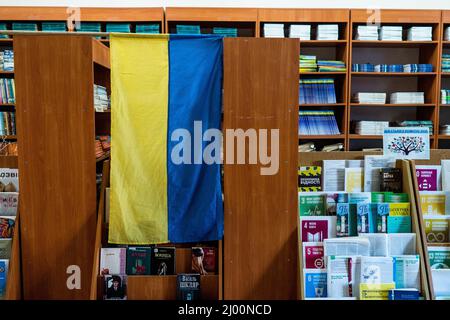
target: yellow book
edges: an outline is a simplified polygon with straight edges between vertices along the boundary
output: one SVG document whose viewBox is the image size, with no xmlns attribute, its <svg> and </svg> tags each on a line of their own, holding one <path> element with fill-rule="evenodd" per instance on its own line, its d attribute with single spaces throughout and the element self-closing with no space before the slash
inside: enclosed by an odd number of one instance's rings
<svg viewBox="0 0 450 320">
<path fill-rule="evenodd" d="M 377 284 L 361 283 L 360 286 L 360 299 L 363 300 L 388 300 L 388 296 L 389 290 L 394 289 L 395 289 L 395 283 L 385 283 Z"/>
<path fill-rule="evenodd" d="M 445 215 L 445 203 L 446 201 L 445 192 L 433 191 L 421 191 L 420 194 L 420 201 L 422 213 L 424 215 Z"/>
<path fill-rule="evenodd" d="M 410 203 L 390 203 L 389 206 L 389 215 L 392 216 L 410 216 Z"/>
</svg>

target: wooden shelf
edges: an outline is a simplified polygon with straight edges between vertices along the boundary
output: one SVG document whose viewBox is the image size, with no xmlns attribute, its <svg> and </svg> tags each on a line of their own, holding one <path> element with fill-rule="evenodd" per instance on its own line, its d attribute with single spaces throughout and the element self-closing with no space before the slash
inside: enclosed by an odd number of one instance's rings
<svg viewBox="0 0 450 320">
<path fill-rule="evenodd" d="M 0 75 L 14 75 L 14 71 L 0 71 Z"/>
<path fill-rule="evenodd" d="M 450 140 L 450 135 L 438 135 L 438 139 L 446 140 Z"/>
<path fill-rule="evenodd" d="M 347 40 L 300 40 L 300 43 L 301 47 L 326 47 L 343 46 L 347 45 Z"/>
<path fill-rule="evenodd" d="M 15 135 L 0 135 L 0 141 L 1 139 L 8 140 L 16 140 L 17 138 L 17 136 Z"/>
<path fill-rule="evenodd" d="M 375 104 L 371 104 L 365 103 L 367 104 L 361 103 L 350 103 L 350 106 L 355 107 L 434 107 L 437 105 L 432 103 L 420 104 Z"/>
<path fill-rule="evenodd" d="M 450 77 L 450 72 L 441 72 L 441 76 L 446 77 Z"/>
<path fill-rule="evenodd" d="M 351 75 L 354 76 L 387 76 L 406 77 L 429 76 L 435 76 L 438 74 L 435 72 L 351 72 Z"/>
<path fill-rule="evenodd" d="M 344 103 L 327 104 L 326 104 L 327 103 L 323 104 L 300 104 L 299 107 L 319 107 L 323 106 L 328 107 L 345 107 L 346 104 Z"/>
<path fill-rule="evenodd" d="M 257 22 L 258 16 L 258 9 L 254 8 L 206 8 L 198 7 L 200 8 L 174 7 L 166 7 L 165 14 L 166 23 L 173 21 L 217 22 Z"/>
<path fill-rule="evenodd" d="M 351 42 L 353 47 L 384 47 L 388 48 L 409 47 L 417 47 L 429 45 L 436 45 L 440 42 L 436 41 L 391 41 L 371 40 L 352 40 Z"/>
<path fill-rule="evenodd" d="M 0 103 L 0 107 L 15 107 L 15 104 L 11 103 L 6 103 L 4 104 Z"/>
<path fill-rule="evenodd" d="M 302 140 L 307 140 L 311 139 L 313 140 L 336 139 L 345 139 L 345 134 L 341 134 L 337 135 L 299 135 L 298 138 Z"/>
</svg>

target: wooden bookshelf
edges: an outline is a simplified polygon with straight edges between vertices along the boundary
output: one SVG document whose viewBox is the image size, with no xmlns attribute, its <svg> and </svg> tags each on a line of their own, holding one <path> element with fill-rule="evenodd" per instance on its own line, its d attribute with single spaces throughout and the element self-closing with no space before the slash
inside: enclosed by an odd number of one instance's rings
<svg viewBox="0 0 450 320">
<path fill-rule="evenodd" d="M 259 30 L 257 22 L 258 18 L 258 10 L 254 8 L 193 8 L 171 7 L 167 7 L 165 11 L 165 27 L 166 33 L 176 34 L 176 25 L 199 25 L 201 29 L 201 34 L 212 34 L 214 27 L 230 27 L 237 28 L 239 38 L 240 37 L 253 37 L 258 36 Z"/>
<path fill-rule="evenodd" d="M 351 130 L 351 121 L 369 120 L 376 121 L 431 120 L 434 126 L 432 136 L 432 147 L 437 147 L 438 121 L 438 101 L 440 74 L 441 10 L 380 10 L 378 15 L 375 11 L 354 9 L 351 13 L 350 65 L 357 63 L 390 64 L 429 63 L 433 65 L 434 71 L 427 73 L 365 72 L 350 72 L 348 93 L 348 141 L 347 150 L 357 150 L 367 146 L 367 140 L 372 140 L 369 147 L 382 147 L 381 139 L 376 136 L 363 136 L 355 135 Z M 411 26 L 432 26 L 432 41 L 385 41 L 377 40 L 371 41 L 355 40 L 357 26 L 375 22 L 374 18 L 379 25 L 402 25 L 404 30 Z M 393 104 L 389 102 L 390 93 L 403 91 L 422 91 L 425 95 L 425 104 Z M 364 104 L 352 103 L 351 95 L 358 92 L 387 92 L 387 104 Z M 386 108 L 390 108 L 389 113 L 385 112 Z"/>
</svg>

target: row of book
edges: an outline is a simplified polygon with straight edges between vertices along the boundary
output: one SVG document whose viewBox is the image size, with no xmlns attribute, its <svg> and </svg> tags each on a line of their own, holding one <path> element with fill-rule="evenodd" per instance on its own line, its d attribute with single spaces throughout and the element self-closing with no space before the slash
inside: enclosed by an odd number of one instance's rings
<svg viewBox="0 0 450 320">
<path fill-rule="evenodd" d="M 299 72 L 346 72 L 346 67 L 344 61 L 332 60 L 317 60 L 317 57 L 314 55 L 300 55 L 299 64 Z"/>
<path fill-rule="evenodd" d="M 425 97 L 424 92 L 393 92 L 390 96 L 390 104 L 425 104 Z M 364 104 L 385 104 L 387 95 L 385 92 L 357 92 L 352 95 L 352 101 L 357 103 Z"/>
<path fill-rule="evenodd" d="M 300 79 L 299 84 L 299 104 L 332 104 L 336 103 L 336 95 L 334 83 L 334 79 L 330 78 L 318 78 L 314 79 Z"/>
<path fill-rule="evenodd" d="M 408 41 L 432 41 L 432 27 L 426 26 L 411 26 L 404 32 L 402 26 L 382 26 L 380 27 L 376 25 L 361 25 L 356 28 L 355 40 L 374 41 L 378 40 L 385 41 L 402 41 L 405 39 Z"/>
<path fill-rule="evenodd" d="M 110 104 L 110 98 L 108 95 L 106 87 L 100 85 L 94 84 L 94 107 L 96 112 L 105 112 L 109 110 L 110 110 L 111 105 Z"/>
<path fill-rule="evenodd" d="M 237 37 L 238 35 L 238 29 L 233 27 L 213 27 L 212 29 L 212 33 L 217 35 L 221 35 L 225 37 Z M 201 34 L 201 29 L 200 25 L 176 25 L 176 30 L 177 34 Z"/>
<path fill-rule="evenodd" d="M 442 57 L 442 72 L 450 72 L 450 54 L 443 54 Z"/>
<path fill-rule="evenodd" d="M 14 69 L 14 54 L 13 50 L 11 50 L 5 49 L 7 50 L 0 51 L 0 71 L 13 71 Z"/>
<path fill-rule="evenodd" d="M 450 124 L 444 124 L 440 125 L 440 134 L 443 135 L 450 135 Z"/>
<path fill-rule="evenodd" d="M 290 24 L 288 28 L 289 28 L 288 34 L 289 38 L 298 38 L 301 40 L 312 40 L 311 34 L 315 33 L 315 40 L 327 40 L 331 41 L 339 39 L 339 24 L 319 24 L 315 26 L 315 30 L 312 32 L 311 25 Z M 264 37 L 271 38 L 285 38 L 285 24 L 281 23 L 264 23 L 263 27 L 263 31 Z"/>
<path fill-rule="evenodd" d="M 407 73 L 424 72 L 433 72 L 433 64 L 376 64 L 366 63 L 364 64 L 352 64 L 352 71 L 355 72 L 403 72 Z"/>
<path fill-rule="evenodd" d="M 305 111 L 299 111 L 299 135 L 339 135 L 340 131 L 335 118 L 334 111 L 330 110 L 326 111 L 318 110 L 309 110 Z"/>
<path fill-rule="evenodd" d="M 393 122 L 385 121 L 369 121 L 363 120 L 361 121 L 352 121 L 352 127 L 354 132 L 359 135 L 383 135 L 384 129 L 391 127 L 428 127 L 431 135 L 433 132 L 433 122 L 430 120 L 406 120 Z"/>
<path fill-rule="evenodd" d="M 16 135 L 16 127 L 15 112 L 0 112 L 0 136 L 9 135 Z"/>
<path fill-rule="evenodd" d="M 7 78 L 0 78 L 0 103 L 2 104 L 6 104 L 15 103 L 15 89 L 14 80 L 12 77 L 11 79 Z"/>
<path fill-rule="evenodd" d="M 0 300 L 4 298 L 6 291 L 6 285 L 8 276 L 9 264 L 11 256 L 12 242 L 14 232 L 15 222 L 19 200 L 19 196 L 18 169 L 2 168 L 0 170 Z"/>
</svg>

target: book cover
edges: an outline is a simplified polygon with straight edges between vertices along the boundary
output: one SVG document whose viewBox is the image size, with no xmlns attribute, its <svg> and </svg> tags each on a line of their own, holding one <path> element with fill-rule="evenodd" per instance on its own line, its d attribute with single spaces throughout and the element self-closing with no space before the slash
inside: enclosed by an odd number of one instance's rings
<svg viewBox="0 0 450 320">
<path fill-rule="evenodd" d="M 376 204 L 372 203 L 356 203 L 357 219 L 357 234 L 366 233 L 375 233 L 377 228 L 376 224 L 377 220 L 377 208 Z"/>
<path fill-rule="evenodd" d="M 11 253 L 12 243 L 12 239 L 0 239 L 0 259 L 10 259 Z"/>
<path fill-rule="evenodd" d="M 380 178 L 380 191 L 383 192 L 391 192 L 398 193 L 402 192 L 402 172 L 400 168 L 383 168 L 379 170 Z"/>
<path fill-rule="evenodd" d="M 420 289 L 420 264 L 419 255 L 405 255 L 401 256 L 393 256 L 394 264 L 394 281 L 397 289 L 404 289 L 411 288 Z"/>
<path fill-rule="evenodd" d="M 327 297 L 328 293 L 327 292 L 327 274 L 326 270 L 322 269 L 303 269 L 304 290 L 304 294 L 305 298 L 320 298 Z"/>
<path fill-rule="evenodd" d="M 450 192 L 450 159 L 443 159 L 441 160 L 442 172 L 442 190 L 445 191 Z"/>
<path fill-rule="evenodd" d="M 303 246 L 303 268 L 312 269 L 321 269 L 325 268 L 324 259 L 324 247 L 322 242 L 307 242 L 302 244 Z"/>
<path fill-rule="evenodd" d="M 389 206 L 389 215 L 392 216 L 410 216 L 410 203 L 408 202 L 406 203 L 390 203 Z"/>
<path fill-rule="evenodd" d="M 388 300 L 419 300 L 419 290 L 415 289 L 390 289 L 388 295 Z"/>
<path fill-rule="evenodd" d="M 350 204 L 365 203 L 371 203 L 372 198 L 371 193 L 372 192 L 357 192 L 353 193 L 350 193 L 348 196 L 348 201 Z"/>
<path fill-rule="evenodd" d="M 388 248 L 387 255 L 390 256 L 415 255 L 417 254 L 416 245 L 417 247 L 416 237 L 416 233 L 390 233 L 392 234 L 387 234 L 388 238 Z"/>
<path fill-rule="evenodd" d="M 321 216 L 325 215 L 324 200 L 324 195 L 320 194 L 305 194 L 299 193 L 299 208 L 300 216 Z"/>
<path fill-rule="evenodd" d="M 15 217 L 9 216 L 0 216 L 0 238 L 12 238 L 15 224 Z"/>
<path fill-rule="evenodd" d="M 328 297 L 338 298 L 347 297 L 355 297 L 359 296 L 360 271 L 361 267 L 361 256 L 327 256 L 327 287 Z"/>
<path fill-rule="evenodd" d="M 363 183 L 363 179 L 364 169 L 362 168 L 357 168 L 353 167 L 351 168 L 345 168 L 345 191 L 348 192 L 362 192 L 364 188 Z"/>
<path fill-rule="evenodd" d="M 193 247 L 191 257 L 192 255 L 192 271 L 193 271 L 202 275 L 205 275 L 209 273 L 216 273 L 216 247 Z"/>
<path fill-rule="evenodd" d="M 152 247 L 128 247 L 126 253 L 126 275 L 149 275 L 150 273 L 151 265 L 150 260 L 151 262 L 151 253 Z"/>
<path fill-rule="evenodd" d="M 393 289 L 395 289 L 395 283 L 369 284 L 371 283 L 361 283 L 360 286 L 360 300 L 388 300 L 389 291 Z"/>
<path fill-rule="evenodd" d="M 393 257 L 376 257 L 362 256 L 361 259 L 361 274 L 360 283 L 373 284 L 391 283 L 394 282 L 394 261 Z"/>
<path fill-rule="evenodd" d="M 15 192 L 0 192 L 0 215 L 7 216 L 15 216 L 17 215 L 17 211 L 19 198 L 19 193 Z"/>
<path fill-rule="evenodd" d="M 409 216 L 388 216 L 387 219 L 387 233 L 411 233 L 411 217 Z"/>
<path fill-rule="evenodd" d="M 319 166 L 304 166 L 300 167 L 299 174 L 299 187 L 301 192 L 314 192 L 322 190 L 321 185 L 321 178 L 322 168 Z"/>
<path fill-rule="evenodd" d="M 0 299 L 4 298 L 4 296 L 6 292 L 6 284 L 8 272 L 8 268 L 9 260 L 3 259 L 4 260 L 0 260 Z"/>
<path fill-rule="evenodd" d="M 348 203 L 348 194 L 346 193 L 328 193 L 324 196 L 325 198 L 325 215 L 330 216 L 335 216 L 337 211 L 337 203 Z"/>
<path fill-rule="evenodd" d="M 423 217 L 425 228 L 426 239 L 428 243 L 444 243 L 449 242 L 449 228 L 450 216 L 443 216 L 429 215 Z"/>
<path fill-rule="evenodd" d="M 336 227 L 336 235 L 339 237 L 355 236 L 357 233 L 357 219 L 356 204 L 340 203 L 337 204 Z"/>
<path fill-rule="evenodd" d="M 441 184 L 440 186 L 441 178 L 441 166 L 437 165 L 416 165 L 416 176 L 418 184 L 419 191 L 437 191 L 441 190 Z"/>
<path fill-rule="evenodd" d="M 175 255 L 176 251 L 175 247 L 152 247 L 151 264 L 151 275 L 175 275 Z"/>
<path fill-rule="evenodd" d="M 19 186 L 18 169 L 8 168 L 0 168 L 0 192 L 19 192 Z"/>
<path fill-rule="evenodd" d="M 376 206 L 377 213 L 376 218 L 377 232 L 380 233 L 387 233 L 387 219 L 389 215 L 389 204 L 387 203 L 377 203 Z"/>
<path fill-rule="evenodd" d="M 301 236 L 303 242 L 322 242 L 324 239 L 336 237 L 336 216 L 329 216 L 315 217 L 304 216 L 300 217 L 301 229 Z"/>
<path fill-rule="evenodd" d="M 127 275 L 105 275 L 104 278 L 105 285 L 104 292 L 104 300 L 127 300 Z"/>
<path fill-rule="evenodd" d="M 200 299 L 200 274 L 178 274 L 177 277 L 177 300 L 189 301 L 196 300 Z"/>
<path fill-rule="evenodd" d="M 100 275 L 117 274 L 121 275 L 126 273 L 126 248 L 101 248 L 100 263 Z"/>
<path fill-rule="evenodd" d="M 424 215 L 445 215 L 445 209 L 446 199 L 445 192 L 421 191 L 420 194 L 420 203 L 423 216 Z"/>
<path fill-rule="evenodd" d="M 386 157 L 382 155 L 365 155 L 364 158 L 364 191 L 369 192 L 380 191 L 380 178 L 379 169 L 386 168 L 395 168 L 395 158 L 391 157 Z"/>
<path fill-rule="evenodd" d="M 450 269 L 450 247 L 448 246 L 428 246 L 428 253 L 431 269 Z"/>
<path fill-rule="evenodd" d="M 323 160 L 323 175 L 322 173 L 323 189 L 325 191 L 345 191 L 345 174 L 346 160 Z"/>
</svg>

